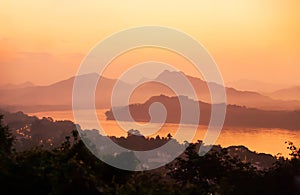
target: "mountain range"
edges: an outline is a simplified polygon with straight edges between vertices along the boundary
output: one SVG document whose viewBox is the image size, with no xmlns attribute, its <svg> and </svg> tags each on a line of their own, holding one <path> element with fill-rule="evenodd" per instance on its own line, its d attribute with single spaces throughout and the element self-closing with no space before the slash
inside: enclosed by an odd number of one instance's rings
<svg viewBox="0 0 300 195">
<path fill-rule="evenodd" d="M 194 121 L 192 116 L 196 114 L 192 112 L 189 112 L 189 117 L 182 117 L 181 108 L 189 110 L 198 106 L 200 111 L 200 115 L 199 119 L 196 123 L 202 125 L 208 125 L 210 121 L 211 109 L 211 104 L 206 103 L 199 101 L 195 101 L 185 96 L 178 96 L 170 97 L 162 95 L 152 97 L 142 104 L 132 104 L 127 107 L 114 108 L 113 113 L 112 110 L 106 112 L 106 116 L 108 120 L 115 120 L 115 116 L 118 116 L 117 120 L 122 121 L 131 121 L 126 111 L 128 108 L 133 119 L 138 122 L 154 122 L 160 123 L 164 122 L 168 123 L 185 124 L 195 124 L 195 120 Z M 231 105 L 227 105 L 227 109 L 224 126 L 226 127 L 265 128 L 280 128 L 298 130 L 300 129 L 300 111 L 269 111 L 252 108 L 248 108 L 244 106 Z M 164 117 L 156 117 L 149 114 L 150 106 L 154 103 L 160 103 L 164 105 L 166 112 L 165 122 L 160 120 Z M 216 104 L 217 107 L 222 105 L 220 104 Z"/>
<path fill-rule="evenodd" d="M 289 87 L 289 85 L 285 84 L 272 83 L 259 81 L 258 80 L 244 79 L 239 79 L 241 80 L 231 81 L 226 83 L 227 86 L 230 87 L 234 88 L 238 90 L 255 91 L 256 91 L 263 94 L 267 93 L 271 93 L 279 89 L 281 89 Z"/>
<path fill-rule="evenodd" d="M 53 84 L 45 86 L 36 86 L 32 85 L 19 88 L 0 88 L 0 102 L 1 108 L 12 111 L 16 111 L 20 110 L 28 112 L 63 110 L 68 110 L 72 108 L 72 96 L 73 84 L 75 77 L 68 78 L 70 79 L 57 82 Z M 214 83 L 208 83 L 199 78 L 188 76 L 181 72 L 173 72 L 166 70 L 159 75 L 154 79 L 138 87 L 131 96 L 130 102 L 125 104 L 121 101 L 116 103 L 114 106 L 124 106 L 133 103 L 142 103 L 154 96 L 162 95 L 175 96 L 183 95 L 191 97 L 191 95 L 183 81 L 182 76 L 188 79 L 195 90 L 198 100 L 209 103 L 211 99 L 208 86 L 212 87 L 216 92 L 222 87 L 218 84 Z M 300 99 L 286 100 L 277 99 L 280 97 L 280 93 L 287 93 L 285 92 L 276 92 L 268 96 L 257 92 L 249 91 L 243 91 L 226 87 L 227 99 L 227 104 L 233 104 L 253 108 L 257 108 L 267 110 L 296 110 L 300 109 Z M 101 76 L 95 93 L 95 97 L 96 107 L 99 109 L 107 109 L 111 108 L 111 96 L 114 85 L 118 80 L 106 78 Z M 119 97 L 123 97 L 133 85 L 122 81 L 119 81 L 120 86 Z M 99 76 L 95 73 L 78 76 L 84 81 L 96 81 Z M 160 82 L 175 83 L 179 93 L 175 94 L 171 89 Z M 272 98 L 273 96 L 278 98 Z"/>
<path fill-rule="evenodd" d="M 300 86 L 296 86 L 294 87 L 286 88 L 274 91 L 274 92 L 267 94 L 270 96 L 277 99 L 290 100 L 288 101 L 293 100 L 300 100 Z"/>
<path fill-rule="evenodd" d="M 32 87 L 35 86 L 33 83 L 29 82 L 23 82 L 25 83 L 17 84 L 12 84 L 10 83 L 3 85 L 0 86 L 0 89 L 19 89 L 28 87 Z"/>
</svg>

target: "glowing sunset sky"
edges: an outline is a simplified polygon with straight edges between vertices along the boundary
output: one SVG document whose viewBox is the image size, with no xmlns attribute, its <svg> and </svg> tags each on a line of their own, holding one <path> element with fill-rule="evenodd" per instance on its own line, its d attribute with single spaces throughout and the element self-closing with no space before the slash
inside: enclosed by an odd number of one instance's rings
<svg viewBox="0 0 300 195">
<path fill-rule="evenodd" d="M 31 81 L 37 84 L 47 84 L 73 76 L 76 72 L 82 59 L 93 46 L 104 38 L 115 32 L 131 27 L 143 25 L 159 25 L 173 27 L 190 34 L 205 46 L 212 55 L 219 66 L 225 81 L 232 81 L 242 79 L 258 80 L 273 83 L 300 84 L 300 1 L 296 0 L 228 0 L 218 1 L 190 0 L 186 1 L 154 0 L 149 1 L 133 0 L 114 1 L 110 0 L 73 1 L 69 0 L 31 0 L 23 1 L 1 0 L 0 5 L 0 59 L 1 71 L 0 84 L 9 83 L 19 83 L 27 81 Z M 106 76 L 115 77 L 114 71 L 109 71 Z M 186 68 L 186 72 L 193 75 L 193 69 Z"/>
</svg>

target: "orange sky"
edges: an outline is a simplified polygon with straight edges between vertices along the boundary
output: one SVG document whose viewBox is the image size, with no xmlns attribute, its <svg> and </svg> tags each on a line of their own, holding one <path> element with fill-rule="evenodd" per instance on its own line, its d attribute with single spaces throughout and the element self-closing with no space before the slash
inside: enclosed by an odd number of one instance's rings
<svg viewBox="0 0 300 195">
<path fill-rule="evenodd" d="M 219 66 L 224 78 L 225 82 L 243 79 L 249 79 L 275 83 L 283 83 L 291 85 L 300 84 L 300 1 L 296 0 L 228 0 L 224 1 L 198 0 L 177 1 L 165 0 L 153 0 L 149 1 L 131 0 L 116 1 L 110 0 L 90 0 L 89 2 L 81 0 L 76 1 L 66 0 L 29 0 L 25 1 L 4 0 L 0 1 L 0 59 L 1 71 L 0 84 L 9 83 L 19 83 L 27 81 L 31 81 L 37 84 L 47 84 L 73 76 L 76 72 L 82 59 L 92 47 L 102 39 L 117 31 L 136 26 L 145 25 L 159 25 L 173 27 L 192 35 L 207 48 Z M 120 73 L 113 71 L 108 71 L 106 76 L 115 77 Z M 188 74 L 194 74 L 193 69 L 185 68 Z M 124 58 L 124 65 L 132 60 Z M 145 59 L 149 59 L 148 53 L 144 51 Z M 118 64 L 114 63 L 115 69 L 119 71 Z M 172 56 L 165 54 L 165 59 Z M 168 59 L 170 63 L 175 59 Z"/>
</svg>

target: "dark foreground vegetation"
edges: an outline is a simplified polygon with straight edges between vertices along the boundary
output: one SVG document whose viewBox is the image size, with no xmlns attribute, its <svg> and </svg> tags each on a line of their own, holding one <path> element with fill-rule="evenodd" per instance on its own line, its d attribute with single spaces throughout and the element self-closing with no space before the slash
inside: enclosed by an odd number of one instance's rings
<svg viewBox="0 0 300 195">
<path fill-rule="evenodd" d="M 0 194 L 299 194 L 300 182 L 300 151 L 290 142 L 288 146 L 291 152 L 291 159 L 277 158 L 274 164 L 264 169 L 259 169 L 251 164 L 233 155 L 229 149 L 215 148 L 209 153 L 202 157 L 197 154 L 196 150 L 199 144 L 192 144 L 186 149 L 185 153 L 171 163 L 162 168 L 150 171 L 140 172 L 135 172 L 123 171 L 110 166 L 97 159 L 85 146 L 79 137 L 77 131 L 70 131 L 69 136 L 66 136 L 64 141 L 58 146 L 50 148 L 46 148 L 39 146 L 29 149 L 21 151 L 15 149 L 17 141 L 8 126 L 4 125 L 1 116 L 0 133 Z M 171 136 L 168 138 L 157 138 L 161 140 L 172 139 Z"/>
</svg>

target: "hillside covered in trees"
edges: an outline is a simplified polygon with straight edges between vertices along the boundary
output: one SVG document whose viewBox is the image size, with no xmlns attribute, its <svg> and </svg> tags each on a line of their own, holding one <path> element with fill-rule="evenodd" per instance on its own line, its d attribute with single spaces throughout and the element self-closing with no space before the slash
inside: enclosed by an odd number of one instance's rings
<svg viewBox="0 0 300 195">
<path fill-rule="evenodd" d="M 264 157 L 264 159 L 274 159 L 269 162 L 265 162 L 264 168 L 260 167 L 241 158 L 246 153 L 254 158 L 260 155 L 252 153 L 243 147 L 231 147 L 227 148 L 215 147 L 209 153 L 202 157 L 196 152 L 200 142 L 189 145 L 183 154 L 174 161 L 159 169 L 141 172 L 132 172 L 119 170 L 106 164 L 95 157 L 87 148 L 74 129 L 69 131 L 60 144 L 45 148 L 42 144 L 23 150 L 16 150 L 18 140 L 10 127 L 3 124 L 3 118 L 1 115 L 0 138 L 0 170 L 1 194 L 126 194 L 295 194 L 299 193 L 300 161 L 300 151 L 290 142 L 288 146 L 291 152 L 291 159 Z M 171 135 L 165 138 L 148 139 L 142 136 L 138 136 L 131 131 L 126 138 L 111 137 L 115 142 L 126 147 L 134 147 L 145 146 L 140 150 L 152 148 L 154 143 L 163 144 L 173 139 Z M 125 155 L 118 155 L 111 157 L 118 161 L 126 162 L 126 155 L 135 155 L 129 152 Z M 58 123 L 49 119 L 32 119 L 40 121 L 47 120 L 53 125 Z M 27 141 L 34 140 L 36 134 L 32 134 L 33 138 Z"/>
</svg>

